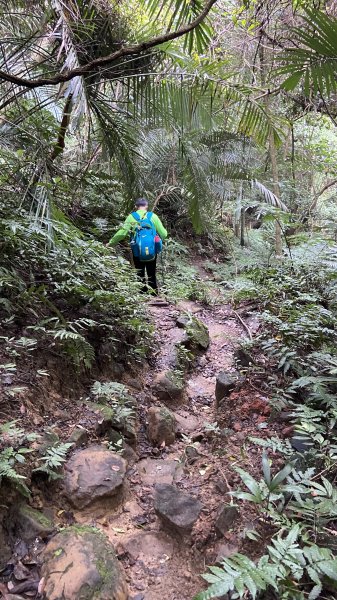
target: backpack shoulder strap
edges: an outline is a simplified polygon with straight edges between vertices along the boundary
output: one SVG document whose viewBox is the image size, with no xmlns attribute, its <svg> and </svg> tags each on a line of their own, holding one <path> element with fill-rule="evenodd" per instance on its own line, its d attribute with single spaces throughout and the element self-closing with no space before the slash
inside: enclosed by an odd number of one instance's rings
<svg viewBox="0 0 337 600">
<path fill-rule="evenodd" d="M 140 215 L 136 212 L 132 212 L 131 214 L 134 219 L 135 219 L 138 223 L 141 219 Z"/>
<path fill-rule="evenodd" d="M 152 219 L 153 213 L 154 212 L 147 212 L 146 217 L 150 220 Z"/>
</svg>

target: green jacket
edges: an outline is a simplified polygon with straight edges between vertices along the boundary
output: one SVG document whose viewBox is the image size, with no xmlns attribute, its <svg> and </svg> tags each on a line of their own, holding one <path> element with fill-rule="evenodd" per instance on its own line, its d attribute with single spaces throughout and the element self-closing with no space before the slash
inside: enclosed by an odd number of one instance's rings
<svg viewBox="0 0 337 600">
<path fill-rule="evenodd" d="M 133 231 L 137 223 L 136 218 L 135 220 L 131 213 L 126 219 L 123 225 L 109 241 L 109 245 L 113 246 L 127 237 L 129 233 Z M 168 234 L 161 221 L 159 217 L 155 214 L 153 214 L 151 220 L 158 234 L 162 240 L 166 239 Z M 148 211 L 144 209 L 140 209 L 136 212 L 141 216 L 139 217 L 144 217 Z"/>
</svg>

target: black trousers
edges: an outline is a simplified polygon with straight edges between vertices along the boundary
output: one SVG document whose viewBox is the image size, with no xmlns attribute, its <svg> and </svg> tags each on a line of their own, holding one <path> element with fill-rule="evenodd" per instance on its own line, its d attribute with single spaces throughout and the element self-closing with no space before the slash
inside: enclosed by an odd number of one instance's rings
<svg viewBox="0 0 337 600">
<path fill-rule="evenodd" d="M 139 278 L 143 284 L 143 292 L 148 291 L 149 286 L 156 294 L 158 290 L 156 276 L 156 267 L 157 257 L 153 261 L 145 262 L 140 261 L 137 257 L 133 257 L 134 265 L 137 270 L 137 273 Z M 145 272 L 147 276 L 147 285 L 146 281 Z"/>
</svg>

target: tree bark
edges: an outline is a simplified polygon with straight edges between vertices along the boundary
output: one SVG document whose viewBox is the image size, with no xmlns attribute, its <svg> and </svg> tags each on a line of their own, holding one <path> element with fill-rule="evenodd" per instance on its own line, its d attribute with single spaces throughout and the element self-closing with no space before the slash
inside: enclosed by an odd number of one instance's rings
<svg viewBox="0 0 337 600">
<path fill-rule="evenodd" d="M 241 207 L 240 229 L 240 244 L 243 248 L 245 245 L 245 209 Z"/>
<path fill-rule="evenodd" d="M 278 174 L 277 154 L 272 130 L 269 135 L 269 147 L 268 149 L 271 166 L 272 178 L 272 192 L 280 199 L 279 172 Z M 260 61 L 260 73 L 262 86 L 266 86 L 266 66 L 265 53 L 263 43 L 264 32 L 260 31 L 259 57 Z M 275 224 L 275 237 L 274 239 L 276 259 L 280 260 L 282 257 L 282 232 L 280 224 L 276 219 Z M 266 96 L 264 100 L 266 111 L 269 114 L 270 97 Z"/>
<path fill-rule="evenodd" d="M 271 131 L 269 138 L 269 151 L 271 164 L 273 185 L 273 193 L 280 199 L 281 192 L 279 184 L 279 179 L 277 159 L 276 149 L 274 139 Z M 282 258 L 282 232 L 280 224 L 276 219 L 275 226 L 275 252 L 277 260 Z"/>
<path fill-rule="evenodd" d="M 50 160 L 53 161 L 56 159 L 59 154 L 63 152 L 65 145 L 65 138 L 70 121 L 71 114 L 72 108 L 72 95 L 69 95 L 67 99 L 64 107 L 62 119 L 58 135 L 58 138 L 50 157 Z"/>
</svg>

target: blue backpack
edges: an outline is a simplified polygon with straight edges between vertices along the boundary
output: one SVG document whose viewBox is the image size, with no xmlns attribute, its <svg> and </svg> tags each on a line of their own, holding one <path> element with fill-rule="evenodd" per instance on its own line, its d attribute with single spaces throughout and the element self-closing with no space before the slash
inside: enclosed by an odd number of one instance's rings
<svg viewBox="0 0 337 600">
<path fill-rule="evenodd" d="M 131 233 L 130 244 L 132 251 L 134 257 L 139 258 L 140 261 L 145 262 L 153 261 L 161 250 L 162 246 L 162 242 L 157 233 L 154 225 L 151 219 L 152 219 L 153 212 L 147 212 L 142 219 L 137 212 L 133 212 L 132 215 L 137 222 L 134 233 L 132 235 Z"/>
</svg>

